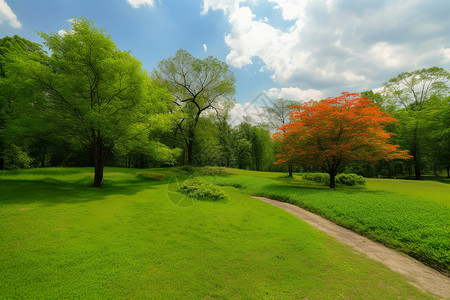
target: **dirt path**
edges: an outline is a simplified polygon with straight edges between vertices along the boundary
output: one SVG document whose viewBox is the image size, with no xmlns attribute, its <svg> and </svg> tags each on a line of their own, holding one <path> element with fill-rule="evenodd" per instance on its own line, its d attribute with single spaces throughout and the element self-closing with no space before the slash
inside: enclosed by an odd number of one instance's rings
<svg viewBox="0 0 450 300">
<path fill-rule="evenodd" d="M 317 215 L 294 205 L 262 197 L 252 197 L 283 209 L 322 231 L 341 242 L 350 245 L 356 250 L 379 262 L 383 263 L 392 270 L 408 278 L 410 283 L 423 291 L 428 291 L 444 299 L 450 299 L 450 278 L 408 256 L 403 255 L 380 244 L 374 242 Z"/>
</svg>

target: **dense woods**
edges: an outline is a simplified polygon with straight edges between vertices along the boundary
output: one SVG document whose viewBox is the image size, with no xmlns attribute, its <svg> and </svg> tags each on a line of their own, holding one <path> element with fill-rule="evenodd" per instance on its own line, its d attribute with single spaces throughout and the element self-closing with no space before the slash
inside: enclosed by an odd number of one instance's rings
<svg viewBox="0 0 450 300">
<path fill-rule="evenodd" d="M 104 165 L 143 168 L 174 165 L 219 166 L 266 171 L 324 171 L 329 173 L 352 172 L 368 177 L 407 177 L 419 179 L 425 174 L 450 173 L 450 100 L 448 87 L 449 71 L 436 67 L 403 73 L 387 81 L 381 92 L 368 91 L 353 95 L 365 104 L 358 109 L 367 109 L 366 119 L 369 123 L 384 118 L 376 127 L 359 127 L 355 119 L 345 118 L 347 136 L 340 135 L 340 144 L 346 148 L 332 151 L 347 151 L 346 157 L 356 157 L 358 153 L 365 153 L 358 159 L 344 159 L 331 171 L 317 159 L 310 157 L 313 153 L 323 158 L 324 151 L 330 155 L 330 149 L 316 147 L 313 152 L 302 139 L 304 132 L 300 130 L 299 117 L 303 111 L 317 109 L 325 100 L 304 105 L 289 99 L 275 99 L 265 110 L 264 122 L 256 123 L 249 117 L 237 125 L 231 125 L 230 112 L 235 102 L 235 77 L 228 65 L 211 56 L 204 59 L 195 58 L 185 50 L 180 50 L 172 57 L 162 60 L 153 72 L 144 70 L 139 59 L 118 48 L 104 30 L 99 28 L 90 20 L 80 18 L 72 21 L 72 30 L 61 34 L 40 33 L 46 48 L 17 36 L 0 39 L 0 169 L 66 166 L 95 166 L 94 186 L 102 187 Z M 384 135 L 384 141 L 370 144 L 378 151 L 359 151 L 365 148 L 368 131 Z M 399 145 L 403 155 L 376 155 L 387 149 L 385 145 Z M 332 138 L 318 120 L 311 116 L 311 121 L 317 121 L 317 139 Z M 286 134 L 294 128 L 300 135 L 271 139 L 272 133 Z M 286 150 L 298 149 L 295 155 L 286 155 Z M 349 142 L 360 131 L 359 139 Z M 334 103 L 345 110 L 345 104 Z M 340 122 L 337 117 L 331 121 Z"/>
</svg>

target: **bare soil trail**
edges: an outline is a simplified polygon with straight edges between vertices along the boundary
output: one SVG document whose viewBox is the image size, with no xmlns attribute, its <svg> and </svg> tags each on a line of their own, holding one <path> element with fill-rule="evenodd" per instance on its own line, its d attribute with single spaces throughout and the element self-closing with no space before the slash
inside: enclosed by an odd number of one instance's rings
<svg viewBox="0 0 450 300">
<path fill-rule="evenodd" d="M 360 235 L 356 233 L 295 205 L 263 197 L 254 197 L 252 197 L 283 209 L 329 235 L 339 241 L 351 246 L 357 251 L 364 254 L 373 259 L 384 264 L 390 269 L 404 276 L 409 279 L 409 283 L 424 291 L 428 291 L 437 296 L 443 299 L 450 299 L 450 278 L 406 255 L 397 252 Z"/>
</svg>

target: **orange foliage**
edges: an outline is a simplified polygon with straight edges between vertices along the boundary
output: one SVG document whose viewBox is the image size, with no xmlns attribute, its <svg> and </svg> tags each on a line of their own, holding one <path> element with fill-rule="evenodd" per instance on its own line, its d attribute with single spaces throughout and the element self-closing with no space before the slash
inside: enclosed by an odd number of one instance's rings
<svg viewBox="0 0 450 300">
<path fill-rule="evenodd" d="M 387 124 L 397 121 L 389 115 L 383 112 L 369 99 L 358 94 L 345 92 L 341 96 L 318 101 L 311 101 L 301 105 L 291 107 L 296 110 L 290 116 L 291 123 L 280 126 L 279 131 L 273 135 L 273 139 L 280 141 L 281 152 L 278 156 L 277 164 L 295 163 L 321 166 L 326 172 L 336 174 L 343 166 L 344 161 L 370 161 L 398 159 L 406 159 L 410 157 L 406 151 L 400 151 L 398 145 L 388 144 L 392 133 L 385 132 L 384 128 Z"/>
</svg>

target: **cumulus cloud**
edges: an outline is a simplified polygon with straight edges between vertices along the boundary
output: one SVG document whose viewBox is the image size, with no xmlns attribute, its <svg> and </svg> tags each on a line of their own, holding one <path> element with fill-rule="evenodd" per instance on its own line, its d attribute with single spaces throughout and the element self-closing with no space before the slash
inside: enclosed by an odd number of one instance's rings
<svg viewBox="0 0 450 300">
<path fill-rule="evenodd" d="M 20 22 L 15 14 L 6 2 L 5 0 L 0 0 L 0 24 L 2 24 L 5 20 L 11 26 L 15 28 L 21 28 L 22 26 L 21 22 Z"/>
<path fill-rule="evenodd" d="M 154 7 L 155 3 L 154 4 L 154 0 L 127 0 L 130 5 L 134 8 L 138 8 L 142 6 Z"/>
<path fill-rule="evenodd" d="M 262 70 L 271 72 L 273 80 L 281 85 L 294 86 L 310 89 L 331 91 L 335 94 L 344 91 L 361 91 L 381 84 L 401 72 L 436 65 L 448 68 L 450 64 L 450 45 L 448 41 L 448 31 L 450 21 L 445 12 L 450 11 L 450 1 L 441 0 L 425 1 L 382 0 L 378 1 L 298 0 L 268 0 L 273 9 L 267 16 L 256 14 L 258 1 L 225 0 L 204 0 L 202 13 L 206 14 L 211 10 L 221 10 L 227 17 L 231 30 L 225 35 L 225 43 L 230 49 L 225 61 L 235 67 L 240 68 L 254 63 L 256 58 L 263 63 Z M 277 27 L 270 22 L 278 13 L 285 22 L 291 22 L 292 26 L 285 28 Z"/>
<path fill-rule="evenodd" d="M 256 104 L 248 102 L 244 104 L 237 103 L 231 110 L 230 113 L 230 120 L 231 118 L 230 125 L 234 126 L 238 125 L 246 119 L 252 123 L 257 124 L 265 121 L 264 118 L 264 111 L 262 107 Z"/>
<path fill-rule="evenodd" d="M 313 89 L 303 90 L 296 87 L 290 87 L 286 88 L 272 88 L 264 92 L 271 98 L 283 98 L 292 100 L 297 101 L 307 101 L 312 99 L 315 100 L 319 100 L 323 98 L 323 92 Z"/>
</svg>

